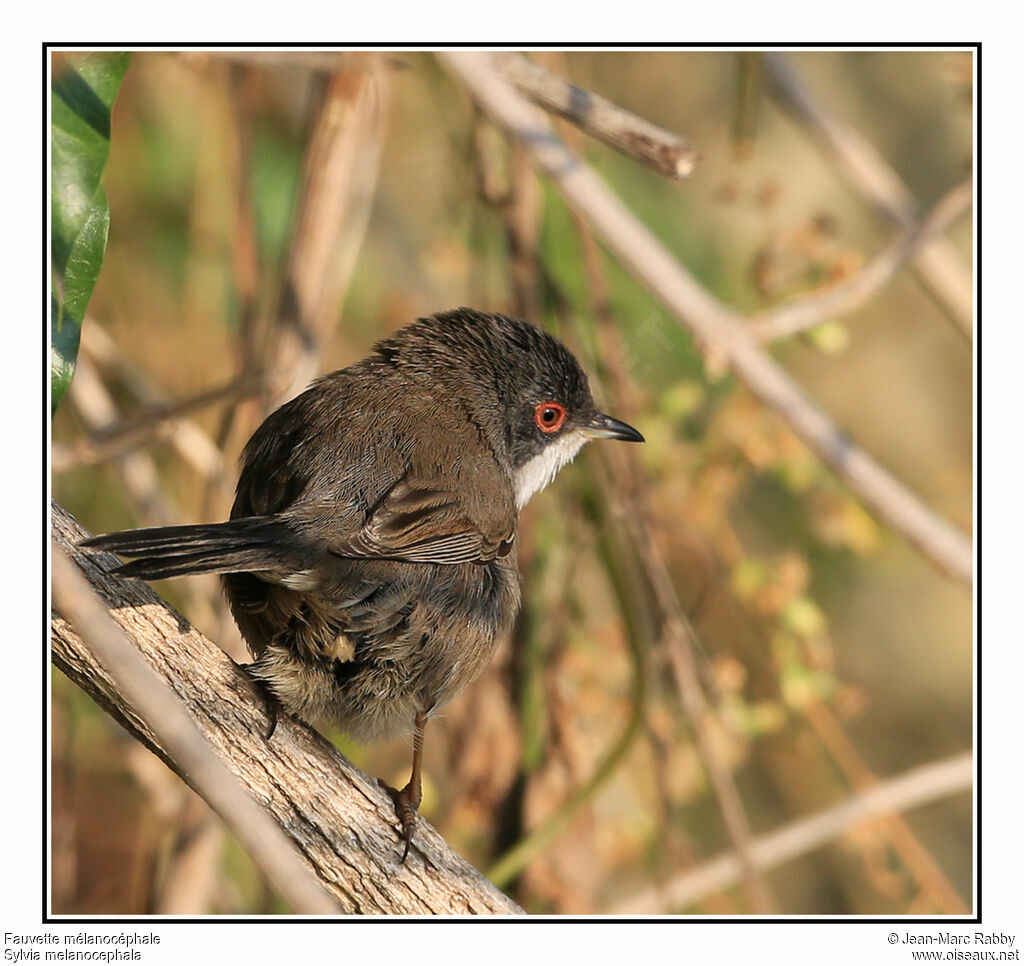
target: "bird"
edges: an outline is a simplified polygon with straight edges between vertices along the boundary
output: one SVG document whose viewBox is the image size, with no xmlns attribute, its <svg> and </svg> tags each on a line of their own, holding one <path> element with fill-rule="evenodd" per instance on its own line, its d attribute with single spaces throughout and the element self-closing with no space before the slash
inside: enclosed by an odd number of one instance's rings
<svg viewBox="0 0 1024 966">
<path fill-rule="evenodd" d="M 391 789 L 407 860 L 421 800 L 424 732 L 428 721 L 483 673 L 499 643 L 510 634 L 521 600 L 517 534 L 519 512 L 589 441 L 599 438 L 644 442 L 639 431 L 597 409 L 583 368 L 564 343 L 528 321 L 463 307 L 417 319 L 376 344 L 367 358 L 321 377 L 264 419 L 242 451 L 240 476 L 227 522 L 135 529 L 93 537 L 82 546 L 127 558 L 113 572 L 146 580 L 209 573 L 220 574 L 229 607 L 254 661 L 243 668 L 267 696 L 271 740 L 279 709 L 313 726 L 326 721 L 363 744 L 413 732 L 410 780 L 401 790 Z"/>
</svg>

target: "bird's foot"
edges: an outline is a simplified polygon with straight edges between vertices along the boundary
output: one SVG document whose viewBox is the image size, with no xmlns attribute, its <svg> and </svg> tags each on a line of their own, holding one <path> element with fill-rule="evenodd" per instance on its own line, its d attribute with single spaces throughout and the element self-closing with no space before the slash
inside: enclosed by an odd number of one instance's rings
<svg viewBox="0 0 1024 966">
<path fill-rule="evenodd" d="M 275 731 L 279 716 L 283 709 L 279 700 L 264 680 L 257 675 L 255 662 L 239 666 L 253 684 L 263 699 L 265 712 L 268 718 L 269 723 L 263 736 L 267 742 L 271 739 Z"/>
<path fill-rule="evenodd" d="M 405 846 L 400 862 L 404 864 L 409 852 L 417 820 L 417 810 L 421 800 L 421 791 L 420 787 L 413 788 L 411 780 L 403 789 L 397 790 L 382 782 L 394 802 L 396 813 L 402 828 L 401 835 L 405 842 Z"/>
</svg>

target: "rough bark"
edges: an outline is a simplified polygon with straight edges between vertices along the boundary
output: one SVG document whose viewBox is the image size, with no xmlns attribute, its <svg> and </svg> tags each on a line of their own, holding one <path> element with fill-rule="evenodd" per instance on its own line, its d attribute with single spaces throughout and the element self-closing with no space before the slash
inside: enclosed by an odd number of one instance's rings
<svg viewBox="0 0 1024 966">
<path fill-rule="evenodd" d="M 335 897 L 345 912 L 356 914 L 449 915 L 521 915 L 523 911 L 448 846 L 434 828 L 420 819 L 414 844 L 403 866 L 393 801 L 376 780 L 360 772 L 315 731 L 283 714 L 270 741 L 263 738 L 268 725 L 263 699 L 237 665 L 142 582 L 106 574 L 100 565 L 113 566 L 116 557 L 75 550 L 79 542 L 90 535 L 57 503 L 52 504 L 52 533 L 59 546 L 69 552 L 132 642 L 185 705 L 199 729 L 232 772 L 294 842 L 326 890 Z M 51 637 L 53 662 L 188 783 L 190 779 L 167 754 L 141 712 L 128 704 L 85 643 L 60 615 L 53 614 Z"/>
</svg>

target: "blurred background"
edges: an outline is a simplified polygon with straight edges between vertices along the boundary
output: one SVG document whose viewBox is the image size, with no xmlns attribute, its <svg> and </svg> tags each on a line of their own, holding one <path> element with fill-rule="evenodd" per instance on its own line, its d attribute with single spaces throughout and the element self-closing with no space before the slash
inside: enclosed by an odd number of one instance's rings
<svg viewBox="0 0 1024 966">
<path fill-rule="evenodd" d="M 321 373 L 362 359 L 375 341 L 416 317 L 460 305 L 525 316 L 566 340 L 591 372 L 598 402 L 645 433 L 644 447 L 591 447 L 524 511 L 520 538 L 525 602 L 515 633 L 484 676 L 427 730 L 423 813 L 455 847 L 533 913 L 625 913 L 869 915 L 968 913 L 974 904 L 972 795 L 955 784 L 899 817 L 845 822 L 762 871 L 700 877 L 710 862 L 779 831 L 861 797 L 880 782 L 972 749 L 972 593 L 879 523 L 797 438 L 616 263 L 430 53 L 225 55 L 135 52 L 114 109 L 106 188 L 112 217 L 106 259 L 89 307 L 76 377 L 53 422 L 53 495 L 92 531 L 227 518 L 240 448 L 267 412 Z M 759 54 L 703 52 L 533 52 L 535 62 L 692 141 L 701 157 L 691 178 L 675 183 L 558 122 L 558 130 L 714 296 L 747 317 L 851 279 L 900 232 L 816 134 Z M 57 671 L 53 672 L 52 910 L 55 914 L 254 913 L 283 911 L 258 871 L 200 800 Z M 906 268 L 854 311 L 765 345 L 838 425 L 951 525 L 972 532 L 973 346 L 955 306 Z M 798 90 L 878 152 L 925 212 L 972 175 L 972 52 L 966 51 L 800 51 L 780 56 Z M 213 577 L 159 583 L 156 589 L 239 662 L 247 657 Z M 407 780 L 408 742 L 364 748 L 325 732 L 359 766 L 399 787 Z M 973 249 L 970 213 L 945 234 L 969 281 Z"/>
</svg>

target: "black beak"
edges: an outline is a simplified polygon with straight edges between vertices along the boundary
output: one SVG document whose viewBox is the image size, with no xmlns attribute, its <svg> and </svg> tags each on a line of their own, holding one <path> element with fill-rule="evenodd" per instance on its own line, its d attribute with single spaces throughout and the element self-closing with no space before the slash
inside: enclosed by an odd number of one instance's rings
<svg viewBox="0 0 1024 966">
<path fill-rule="evenodd" d="M 608 438 L 641 443 L 645 441 L 643 436 L 635 429 L 627 424 L 602 413 L 596 413 L 584 429 L 585 434 L 592 438 Z"/>
</svg>

